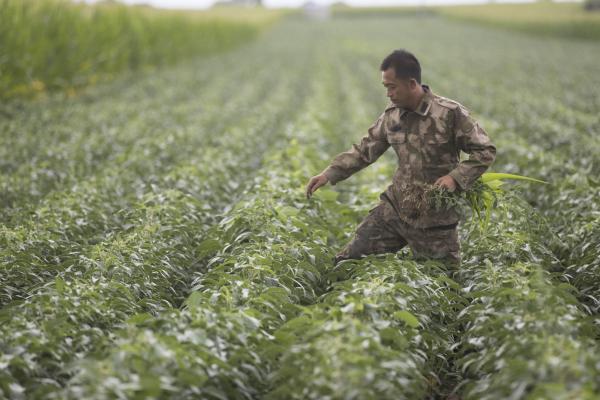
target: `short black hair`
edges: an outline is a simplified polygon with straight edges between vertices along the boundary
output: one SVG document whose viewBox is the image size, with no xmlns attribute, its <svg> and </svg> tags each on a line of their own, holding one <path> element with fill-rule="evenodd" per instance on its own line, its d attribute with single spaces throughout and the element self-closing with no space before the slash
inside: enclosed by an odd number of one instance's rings
<svg viewBox="0 0 600 400">
<path fill-rule="evenodd" d="M 391 67 L 395 69 L 396 78 L 402 78 L 407 79 L 414 78 L 421 85 L 421 69 L 418 59 L 411 53 L 403 49 L 398 49 L 389 54 L 381 63 L 380 70 L 384 71 Z"/>
</svg>

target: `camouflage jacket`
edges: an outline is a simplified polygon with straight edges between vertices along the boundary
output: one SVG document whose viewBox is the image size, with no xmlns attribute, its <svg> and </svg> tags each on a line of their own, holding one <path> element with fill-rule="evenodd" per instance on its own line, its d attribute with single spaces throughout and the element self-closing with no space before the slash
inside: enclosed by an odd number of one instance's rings
<svg viewBox="0 0 600 400">
<path fill-rule="evenodd" d="M 449 209 L 430 207 L 425 209 L 419 203 L 426 184 L 432 184 L 439 178 L 445 175 L 451 175 L 457 183 L 458 190 L 467 190 L 474 182 L 495 160 L 496 148 L 482 127 L 470 115 L 468 110 L 457 102 L 434 94 L 427 85 L 422 85 L 425 94 L 415 111 L 409 111 L 393 104 L 388 105 L 386 109 L 372 125 L 359 144 L 354 144 L 351 149 L 336 156 L 330 165 L 323 171 L 333 186 L 374 162 L 391 146 L 398 156 L 398 166 L 391 184 L 381 196 L 382 200 L 389 201 L 403 220 L 417 228 L 423 228 L 453 224 L 459 221 L 460 215 L 454 207 Z M 460 150 L 469 154 L 469 159 L 460 161 Z"/>
</svg>

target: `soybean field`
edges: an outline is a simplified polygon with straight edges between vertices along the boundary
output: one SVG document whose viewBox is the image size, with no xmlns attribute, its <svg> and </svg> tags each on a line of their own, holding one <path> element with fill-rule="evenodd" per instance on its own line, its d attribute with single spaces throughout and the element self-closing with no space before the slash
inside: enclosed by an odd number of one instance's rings
<svg viewBox="0 0 600 400">
<path fill-rule="evenodd" d="M 291 14 L 248 42 L 226 52 L 190 59 L 156 70 L 125 74 L 68 97 L 57 92 L 37 101 L 6 100 L 0 107 L 0 216 L 0 399 L 445 399 L 452 394 L 461 399 L 600 399 L 600 42 L 531 35 L 424 14 L 369 17 L 342 16 L 316 22 Z M 395 48 L 409 49 L 420 59 L 424 81 L 433 92 L 459 101 L 474 114 L 499 150 L 491 171 L 514 173 L 542 179 L 549 184 L 514 184 L 499 197 L 487 229 L 468 215 L 460 225 L 463 264 L 456 270 L 434 261 L 416 262 L 408 250 L 332 265 L 334 257 L 392 179 L 397 157 L 390 150 L 379 161 L 340 184 L 320 189 L 309 201 L 304 197 L 307 180 L 324 169 L 335 155 L 357 143 L 387 103 L 379 69 L 382 58 Z"/>
</svg>

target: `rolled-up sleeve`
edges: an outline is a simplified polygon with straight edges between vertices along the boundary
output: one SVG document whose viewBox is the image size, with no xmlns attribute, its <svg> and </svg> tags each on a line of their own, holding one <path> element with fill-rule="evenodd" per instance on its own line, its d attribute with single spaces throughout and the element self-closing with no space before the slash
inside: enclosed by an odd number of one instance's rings
<svg viewBox="0 0 600 400">
<path fill-rule="evenodd" d="M 485 131 L 478 122 L 473 119 L 465 108 L 460 107 L 455 110 L 454 126 L 455 132 L 455 143 L 459 149 L 469 154 L 468 159 L 460 162 L 457 167 L 448 174 L 453 177 L 462 190 L 466 190 L 491 166 L 495 159 L 496 155 L 496 148 Z"/>
<path fill-rule="evenodd" d="M 385 116 L 385 111 L 379 117 L 368 129 L 367 135 L 363 136 L 359 144 L 353 144 L 351 149 L 341 153 L 336 156 L 331 163 L 323 172 L 333 186 L 338 182 L 343 180 L 374 162 L 388 149 L 390 145 L 387 139 L 384 120 Z"/>
</svg>

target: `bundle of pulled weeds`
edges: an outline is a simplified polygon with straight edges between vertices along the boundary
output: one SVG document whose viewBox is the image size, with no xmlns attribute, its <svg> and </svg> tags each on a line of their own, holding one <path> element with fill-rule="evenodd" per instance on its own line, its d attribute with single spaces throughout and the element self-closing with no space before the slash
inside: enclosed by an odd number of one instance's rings
<svg viewBox="0 0 600 400">
<path fill-rule="evenodd" d="M 482 174 L 467 190 L 456 190 L 451 192 L 443 187 L 427 183 L 411 185 L 410 190 L 406 190 L 401 206 L 413 208 L 418 214 L 425 214 L 432 210 L 455 209 L 462 215 L 466 215 L 467 210 L 471 211 L 473 218 L 477 217 L 482 227 L 486 227 L 489 222 L 492 210 L 496 207 L 499 197 L 505 195 L 506 191 L 502 186 L 507 179 L 516 180 L 522 180 L 539 183 L 548 183 L 537 179 L 519 175 L 504 173 L 490 173 Z"/>
</svg>

